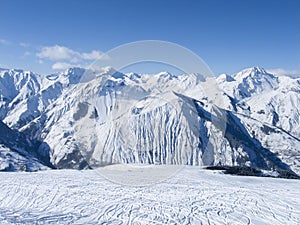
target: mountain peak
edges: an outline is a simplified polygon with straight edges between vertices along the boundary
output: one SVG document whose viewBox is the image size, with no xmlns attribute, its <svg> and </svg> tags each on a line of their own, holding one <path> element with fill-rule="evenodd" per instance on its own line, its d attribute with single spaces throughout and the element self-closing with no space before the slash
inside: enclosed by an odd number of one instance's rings
<svg viewBox="0 0 300 225">
<path fill-rule="evenodd" d="M 240 71 L 238 74 L 242 73 L 246 74 L 244 73 L 253 73 L 262 74 L 267 73 L 264 68 L 260 67 L 248 67 L 250 68 L 246 68 Z"/>
<path fill-rule="evenodd" d="M 85 72 L 86 70 L 82 68 L 76 67 L 71 67 L 73 68 L 69 68 L 64 71 L 61 75 L 67 79 L 70 84 L 74 84 L 78 83 L 81 78 Z"/>
<path fill-rule="evenodd" d="M 260 67 L 250 67 L 252 68 L 247 68 L 239 72 L 232 76 L 235 80 L 240 80 L 252 78 L 250 79 L 260 79 L 264 77 L 268 77 L 272 79 L 276 79 L 278 78 L 274 75 L 267 72 L 264 68 Z"/>
<path fill-rule="evenodd" d="M 221 74 L 217 77 L 217 82 L 231 82 L 236 80 L 231 76 L 225 73 Z"/>
<path fill-rule="evenodd" d="M 74 75 L 78 74 L 82 74 L 85 70 L 85 69 L 78 67 L 73 67 L 66 69 L 63 73 L 64 76 Z"/>
<path fill-rule="evenodd" d="M 252 69 L 252 72 L 256 73 L 265 74 L 267 73 L 265 69 L 261 67 L 253 67 L 249 69 Z"/>
<path fill-rule="evenodd" d="M 167 72 L 140 75 L 132 73 L 123 74 L 112 68 L 86 69 L 76 67 L 44 77 L 36 78 L 34 72 L 31 77 L 26 70 L 20 73 L 9 70 L 0 72 L 0 117 L 7 126 L 0 122 L 0 140 L 9 154 L 15 150 L 14 146 L 21 142 L 16 140 L 20 134 L 19 140 L 34 140 L 28 144 L 28 160 L 32 160 L 31 151 L 46 162 L 50 161 L 56 168 L 86 168 L 87 162 L 96 166 L 102 163 L 131 163 L 209 165 L 247 165 L 267 169 L 269 165 L 285 169 L 280 160 L 290 166 L 292 170 L 300 173 L 300 164 L 296 156 L 300 145 L 299 138 L 299 83 L 291 79 L 282 80 L 258 67 L 249 68 L 242 71 L 234 77 L 224 74 L 218 76 L 220 90 L 219 100 L 223 101 L 220 108 L 209 99 L 215 89 L 210 89 L 214 77 L 207 78 L 197 73 L 174 75 Z M 9 164 L 11 158 L 1 155 L 0 160 L 7 162 L 2 168 Z M 27 151 L 27 141 L 23 150 Z M 20 155 L 16 153 L 16 160 Z"/>
<path fill-rule="evenodd" d="M 172 74 L 167 71 L 163 71 L 161 72 L 160 72 L 156 75 L 159 76 L 172 76 Z"/>
<path fill-rule="evenodd" d="M 124 74 L 128 77 L 129 77 L 129 79 L 133 80 L 137 78 L 137 79 L 141 78 L 141 75 L 133 72 L 128 73 Z"/>
</svg>

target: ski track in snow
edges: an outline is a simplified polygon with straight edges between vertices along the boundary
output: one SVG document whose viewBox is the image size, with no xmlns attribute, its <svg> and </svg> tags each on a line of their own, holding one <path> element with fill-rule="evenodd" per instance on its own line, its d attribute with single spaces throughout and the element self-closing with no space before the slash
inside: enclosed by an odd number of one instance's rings
<svg viewBox="0 0 300 225">
<path fill-rule="evenodd" d="M 94 171 L 56 170 L 31 173 L 20 172 L 14 173 L 0 173 L 1 184 L 0 201 L 0 224 L 290 224 L 300 224 L 300 181 L 281 179 L 253 177 L 244 177 L 225 175 L 215 171 L 208 171 L 193 167 L 186 167 L 168 180 L 152 185 L 137 187 L 116 184 L 105 179 Z"/>
</svg>

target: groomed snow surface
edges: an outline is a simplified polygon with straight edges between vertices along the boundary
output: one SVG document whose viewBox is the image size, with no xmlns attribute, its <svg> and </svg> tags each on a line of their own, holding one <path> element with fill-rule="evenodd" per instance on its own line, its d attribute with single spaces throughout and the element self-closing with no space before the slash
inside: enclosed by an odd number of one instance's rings
<svg viewBox="0 0 300 225">
<path fill-rule="evenodd" d="M 276 224 L 300 224 L 300 180 L 292 180 L 256 177 L 248 177 L 225 175 L 218 171 L 203 170 L 198 167 L 183 167 L 166 180 L 146 185 L 141 183 L 136 186 L 121 184 L 116 180 L 112 182 L 104 178 L 106 168 L 102 171 L 88 170 L 81 171 L 73 170 L 50 170 L 33 173 L 19 172 L 12 172 L 0 173 L 1 184 L 0 201 L 0 224 L 146 224 Z M 134 170 L 126 165 L 122 170 L 119 166 L 109 166 L 109 174 L 122 172 L 131 179 L 135 176 L 142 177 L 143 170 Z"/>
</svg>

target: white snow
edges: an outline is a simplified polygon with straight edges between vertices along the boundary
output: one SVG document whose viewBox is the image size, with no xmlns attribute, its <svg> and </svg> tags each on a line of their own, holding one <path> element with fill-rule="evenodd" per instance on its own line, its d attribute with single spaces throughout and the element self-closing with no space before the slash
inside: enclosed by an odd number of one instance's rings
<svg viewBox="0 0 300 225">
<path fill-rule="evenodd" d="M 39 152 L 49 152 L 51 164 L 59 168 L 79 168 L 75 158 L 89 159 L 102 163 L 142 163 L 208 165 L 256 165 L 266 157 L 249 157 L 258 154 L 265 148 L 270 151 L 269 156 L 273 154 L 285 163 L 296 173 L 300 174 L 300 159 L 299 155 L 300 143 L 300 80 L 283 77 L 277 77 L 260 68 L 253 67 L 231 76 L 223 74 L 216 78 L 205 79 L 199 74 L 172 75 L 166 72 L 155 74 L 130 74 L 114 73 L 113 68 L 105 68 L 101 71 L 88 71 L 78 68 L 71 68 L 63 72 L 42 77 L 30 72 L 19 70 L 0 70 L 0 118 L 8 126 L 21 132 L 29 139 L 44 142 L 40 147 Z M 224 118 L 224 126 L 202 117 L 200 111 L 210 114 L 215 104 L 230 111 L 234 118 L 229 125 L 224 111 L 215 116 L 220 120 Z M 237 144 L 233 135 L 224 137 L 226 125 L 237 135 L 237 127 L 243 135 Z M 218 102 L 212 101 L 217 88 L 215 84 L 219 84 Z M 260 162 L 261 166 L 266 169 L 274 169 L 272 165 L 266 167 Z M 251 148 L 259 146 L 254 153 Z M 198 110 L 195 103 L 196 99 L 198 103 Z"/>
<path fill-rule="evenodd" d="M 6 224 L 256 224 L 284 224 L 295 225 L 300 223 L 300 181 L 270 178 L 250 177 L 243 177 L 220 174 L 220 172 L 202 170 L 198 167 L 184 167 L 168 179 L 157 183 L 144 186 L 134 186 L 122 185 L 108 181 L 96 171 L 55 170 L 32 173 L 19 172 L 15 173 L 8 172 L 0 174 L 0 224 Z M 118 166 L 110 166 L 111 171 L 115 170 L 116 174 L 123 169 Z M 128 169 L 126 173 L 128 177 L 132 172 Z"/>
</svg>

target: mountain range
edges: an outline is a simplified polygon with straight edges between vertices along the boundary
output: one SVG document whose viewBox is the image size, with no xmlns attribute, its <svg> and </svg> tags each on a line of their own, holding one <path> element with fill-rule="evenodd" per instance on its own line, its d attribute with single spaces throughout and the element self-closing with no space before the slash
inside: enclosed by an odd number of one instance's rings
<svg viewBox="0 0 300 225">
<path fill-rule="evenodd" d="M 39 75 L 29 71 L 10 69 L 0 69 L 0 171 L 33 171 L 47 169 L 86 169 L 116 163 L 171 164 L 202 166 L 245 166 L 300 175 L 300 79 L 273 75 L 262 68 L 252 67 L 232 75 L 222 74 L 216 77 L 206 77 L 199 74 L 190 74 L 176 75 L 165 72 L 154 74 L 121 73 L 107 67 L 97 71 L 80 68 L 71 68 L 59 73 L 48 75 Z"/>
</svg>

